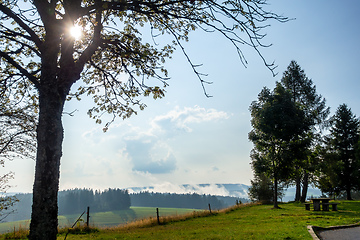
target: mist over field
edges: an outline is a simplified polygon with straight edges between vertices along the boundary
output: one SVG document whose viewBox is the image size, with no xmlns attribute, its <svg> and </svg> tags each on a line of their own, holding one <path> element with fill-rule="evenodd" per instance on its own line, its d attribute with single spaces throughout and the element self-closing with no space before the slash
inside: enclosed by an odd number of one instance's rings
<svg viewBox="0 0 360 240">
<path fill-rule="evenodd" d="M 132 187 L 128 188 L 129 193 L 137 193 L 143 191 L 155 192 L 164 193 L 175 193 L 182 194 L 193 193 L 209 195 L 221 196 L 225 196 L 249 199 L 248 190 L 250 186 L 245 184 L 190 184 L 176 185 L 168 183 L 164 183 L 146 187 Z M 293 201 L 295 196 L 295 187 L 288 187 L 285 192 L 285 196 L 281 200 L 284 202 Z M 320 190 L 316 188 L 310 187 L 307 194 L 308 198 L 312 196 L 321 196 L 322 194 Z"/>
<path fill-rule="evenodd" d="M 143 191 L 155 192 L 164 193 L 175 193 L 179 194 L 196 193 L 202 195 L 204 194 L 207 195 L 226 196 L 242 198 L 248 198 L 248 194 L 247 194 L 249 186 L 244 184 L 189 184 L 177 185 L 169 183 L 165 183 L 163 184 L 157 184 L 152 186 L 142 187 L 132 187 L 128 188 L 129 193 L 137 193 Z"/>
</svg>

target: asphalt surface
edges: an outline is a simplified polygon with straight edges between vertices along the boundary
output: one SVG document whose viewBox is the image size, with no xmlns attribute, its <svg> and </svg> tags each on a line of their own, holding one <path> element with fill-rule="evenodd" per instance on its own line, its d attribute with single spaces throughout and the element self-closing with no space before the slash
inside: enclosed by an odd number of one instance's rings
<svg viewBox="0 0 360 240">
<path fill-rule="evenodd" d="M 360 226 L 356 226 L 358 227 L 343 228 L 331 230 L 322 231 L 317 234 L 320 235 L 320 239 L 325 240 L 360 240 Z"/>
</svg>

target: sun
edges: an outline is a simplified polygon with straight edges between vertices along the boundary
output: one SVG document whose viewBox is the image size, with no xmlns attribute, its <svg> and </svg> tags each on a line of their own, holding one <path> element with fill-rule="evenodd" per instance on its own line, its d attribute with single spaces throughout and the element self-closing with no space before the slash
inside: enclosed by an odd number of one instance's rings
<svg viewBox="0 0 360 240">
<path fill-rule="evenodd" d="M 81 38 L 82 34 L 82 28 L 80 26 L 76 25 L 75 25 L 71 27 L 70 30 L 70 34 L 73 38 L 77 40 Z"/>
</svg>

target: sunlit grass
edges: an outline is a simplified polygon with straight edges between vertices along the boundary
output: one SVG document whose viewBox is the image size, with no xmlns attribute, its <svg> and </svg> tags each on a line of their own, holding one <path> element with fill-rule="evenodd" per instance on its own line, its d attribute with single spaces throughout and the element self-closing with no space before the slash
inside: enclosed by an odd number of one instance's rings
<svg viewBox="0 0 360 240">
<path fill-rule="evenodd" d="M 90 211 L 90 226 L 95 227 L 105 228 L 109 228 L 112 226 L 122 226 L 128 223 L 132 223 L 137 220 L 142 221 L 147 221 L 147 219 L 156 218 L 156 208 L 150 207 L 131 207 L 130 209 L 126 210 L 92 213 Z M 8 234 L 10 236 L 14 236 L 14 231 L 16 235 L 23 236 L 24 240 L 28 234 L 23 231 L 28 231 L 30 220 L 23 220 L 21 221 L 0 223 L 0 232 Z M 59 223 L 59 232 L 64 232 L 63 229 L 69 229 L 79 217 L 81 214 L 71 214 L 73 215 L 60 216 L 58 217 Z M 182 215 L 186 213 L 192 213 L 195 209 L 173 208 L 160 208 L 160 216 L 175 216 Z M 85 227 L 85 222 L 86 217 L 87 216 L 83 215 L 80 222 L 80 227 Z M 0 236 L 0 239 L 4 239 L 4 234 Z M 74 229 L 78 228 L 76 231 L 79 229 L 77 224 Z M 19 229 L 22 230 L 17 233 Z"/>
<path fill-rule="evenodd" d="M 168 221 L 166 218 L 161 219 L 161 225 L 157 224 L 154 218 L 141 220 L 125 226 L 103 229 L 96 233 L 83 236 L 72 236 L 68 239 L 172 239 L 300 239 L 310 240 L 312 239 L 307 229 L 308 224 L 323 227 L 338 225 L 354 224 L 360 221 L 360 202 L 348 202 L 346 201 L 339 204 L 339 211 L 320 212 L 306 211 L 303 204 L 297 203 L 280 204 L 281 209 L 272 209 L 272 205 L 242 205 L 225 210 L 213 212 L 211 215 L 208 210 L 191 217 L 191 213 L 182 219 L 170 218 L 170 216 Z"/>
<path fill-rule="evenodd" d="M 272 209 L 272 205 L 244 204 L 230 208 L 218 211 L 214 211 L 210 214 L 209 210 L 199 211 L 193 211 L 186 214 L 177 214 L 170 216 L 169 215 L 160 217 L 160 225 L 158 225 L 156 217 L 146 217 L 140 220 L 123 225 L 112 227 L 101 228 L 95 231 L 88 233 L 84 232 L 81 234 L 69 234 L 67 239 L 166 239 L 293 239 L 310 240 L 312 239 L 307 229 L 308 225 L 324 227 L 353 224 L 360 222 L 360 201 L 342 201 L 338 206 L 339 211 L 330 211 L 326 212 L 320 211 L 306 211 L 304 205 L 300 203 L 292 203 L 280 204 L 281 209 Z M 64 239 L 66 231 L 61 229 L 58 239 Z"/>
<path fill-rule="evenodd" d="M 29 234 L 29 230 L 28 225 L 24 226 L 20 225 L 18 227 L 14 227 L 14 230 L 5 234 L 3 234 L 1 239 L 27 239 L 27 237 Z"/>
</svg>

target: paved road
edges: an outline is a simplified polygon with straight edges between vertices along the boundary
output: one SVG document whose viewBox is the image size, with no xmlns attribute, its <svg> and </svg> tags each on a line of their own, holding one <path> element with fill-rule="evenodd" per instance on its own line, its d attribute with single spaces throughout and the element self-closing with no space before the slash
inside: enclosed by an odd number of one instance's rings
<svg viewBox="0 0 360 240">
<path fill-rule="evenodd" d="M 360 226 L 357 227 L 345 228 L 333 230 L 328 230 L 321 232 L 320 232 L 319 236 L 320 234 L 321 239 L 326 240 L 360 240 Z"/>
</svg>

